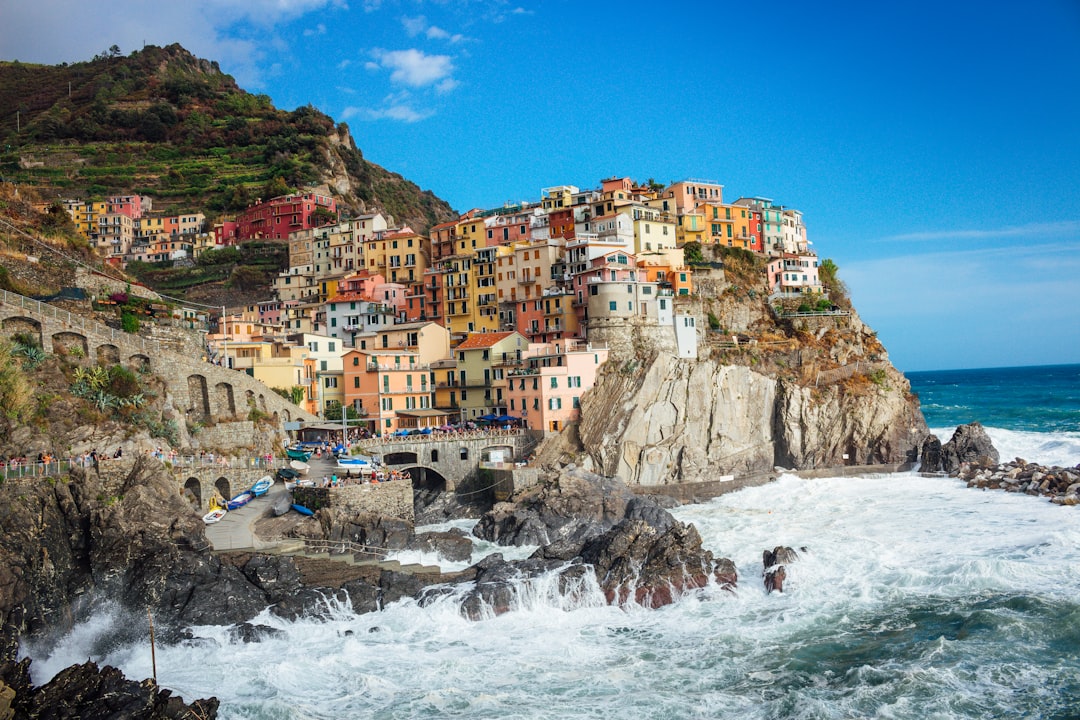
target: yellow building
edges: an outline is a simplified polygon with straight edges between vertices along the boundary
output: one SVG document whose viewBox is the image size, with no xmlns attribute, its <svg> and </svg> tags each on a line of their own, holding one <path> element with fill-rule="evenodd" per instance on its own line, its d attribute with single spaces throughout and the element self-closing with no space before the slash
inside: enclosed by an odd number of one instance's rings
<svg viewBox="0 0 1080 720">
<path fill-rule="evenodd" d="M 474 420 L 486 414 L 504 415 L 507 411 L 506 382 L 511 369 L 522 364 L 524 354 L 529 346 L 528 339 L 518 332 L 473 333 L 455 349 L 460 397 L 461 416 L 463 420 Z"/>
</svg>

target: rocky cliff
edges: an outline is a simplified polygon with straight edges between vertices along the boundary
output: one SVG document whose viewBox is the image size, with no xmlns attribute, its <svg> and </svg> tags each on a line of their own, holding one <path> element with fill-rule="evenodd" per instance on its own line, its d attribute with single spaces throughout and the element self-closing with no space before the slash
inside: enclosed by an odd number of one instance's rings
<svg viewBox="0 0 1080 720">
<path fill-rule="evenodd" d="M 644 334 L 628 327 L 625 332 L 634 334 L 634 343 L 609 343 L 612 353 L 595 388 L 583 397 L 578 449 L 597 472 L 621 477 L 630 485 L 651 486 L 706 483 L 728 475 L 747 476 L 771 472 L 775 466 L 804 469 L 851 465 L 902 463 L 914 459 L 920 442 L 929 432 L 906 378 L 892 366 L 875 334 L 852 309 L 816 316 L 768 305 L 763 287 L 743 289 L 718 278 L 691 300 L 677 300 L 677 310 L 698 316 L 699 359 L 678 359 L 660 343 L 650 346 Z"/>
</svg>

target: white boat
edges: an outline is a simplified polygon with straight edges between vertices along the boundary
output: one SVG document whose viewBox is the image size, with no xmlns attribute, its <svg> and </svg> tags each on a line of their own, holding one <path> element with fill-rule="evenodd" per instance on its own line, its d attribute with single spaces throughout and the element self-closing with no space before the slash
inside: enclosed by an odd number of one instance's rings
<svg viewBox="0 0 1080 720">
<path fill-rule="evenodd" d="M 298 472 L 302 475 L 307 475 L 310 469 L 310 465 L 305 462 L 297 460 L 292 460 L 289 464 L 292 469 Z"/>
<path fill-rule="evenodd" d="M 209 525 L 220 521 L 227 513 L 226 508 L 217 508 L 204 515 L 203 518 L 204 523 Z"/>
<path fill-rule="evenodd" d="M 371 472 L 375 464 L 373 458 L 366 456 L 359 455 L 355 456 L 344 456 L 337 459 L 336 467 L 341 470 L 356 472 L 363 472 L 367 473 Z"/>
<path fill-rule="evenodd" d="M 252 486 L 251 491 L 256 497 L 260 497 L 266 494 L 274 482 L 274 478 L 268 474 L 262 478 Z"/>
</svg>

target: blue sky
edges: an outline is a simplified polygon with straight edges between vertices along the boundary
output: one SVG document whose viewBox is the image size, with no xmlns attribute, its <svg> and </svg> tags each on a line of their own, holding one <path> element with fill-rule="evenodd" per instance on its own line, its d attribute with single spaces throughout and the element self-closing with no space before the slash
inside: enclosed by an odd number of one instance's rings
<svg viewBox="0 0 1080 720">
<path fill-rule="evenodd" d="M 349 125 L 364 155 L 432 190 L 460 210 L 538 197 L 540 188 L 563 183 L 593 188 L 603 176 L 622 175 L 665 182 L 694 176 L 722 182 L 727 199 L 761 194 L 803 211 L 815 249 L 837 262 L 864 320 L 876 329 L 898 367 L 911 370 L 1080 362 L 1080 1 L 1035 0 L 1031 2 L 773 3 L 684 2 L 675 4 L 508 0 L 193 0 L 166 4 L 139 0 L 0 0 L 0 58 L 51 63 L 86 59 L 115 43 L 126 53 L 143 45 L 180 43 L 199 56 L 217 60 L 245 89 L 268 94 L 280 108 L 312 104 Z"/>
</svg>

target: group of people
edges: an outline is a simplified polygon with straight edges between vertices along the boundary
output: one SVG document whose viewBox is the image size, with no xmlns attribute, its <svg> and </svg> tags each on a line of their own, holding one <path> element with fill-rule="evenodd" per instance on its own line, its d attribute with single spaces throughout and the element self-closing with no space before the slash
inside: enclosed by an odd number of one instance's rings
<svg viewBox="0 0 1080 720">
<path fill-rule="evenodd" d="M 407 473 L 401 472 L 397 470 L 387 470 L 379 469 L 368 475 L 353 476 L 352 474 L 348 474 L 341 476 L 336 474 L 329 476 L 323 476 L 321 487 L 326 488 L 334 488 L 349 485 L 367 484 L 368 483 L 375 484 L 400 480 L 407 477 Z"/>
</svg>

